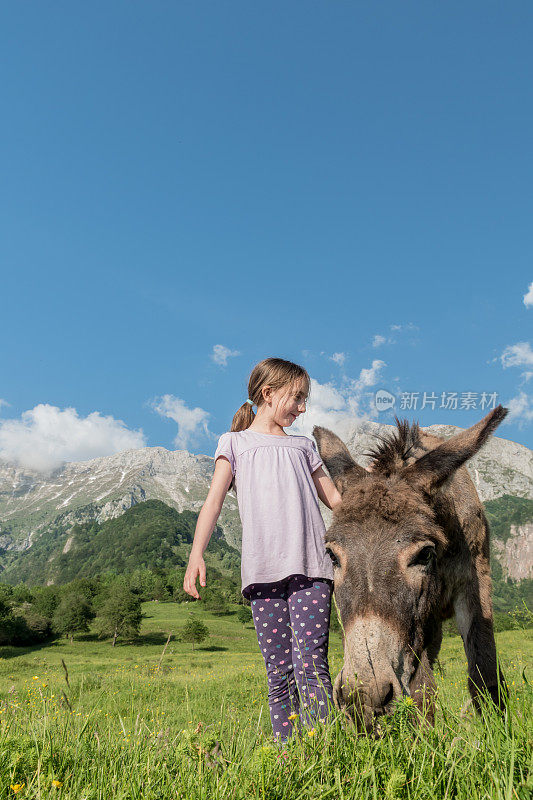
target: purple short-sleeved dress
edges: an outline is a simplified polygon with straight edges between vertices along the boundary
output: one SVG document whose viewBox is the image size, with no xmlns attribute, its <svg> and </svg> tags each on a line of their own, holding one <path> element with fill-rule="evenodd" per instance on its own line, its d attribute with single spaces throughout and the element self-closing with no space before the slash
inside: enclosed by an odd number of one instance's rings
<svg viewBox="0 0 533 800">
<path fill-rule="evenodd" d="M 245 429 L 241 431 L 227 432 L 220 436 L 214 458 L 225 457 L 230 463 L 236 486 L 239 510 L 242 526 L 242 545 L 241 562 L 242 594 L 249 599 L 247 587 L 251 584 L 279 581 L 293 574 L 333 579 L 333 566 L 324 544 L 325 527 L 320 510 L 318 495 L 311 475 L 318 467 L 323 465 L 313 440 L 305 436 L 273 435 Z"/>
</svg>

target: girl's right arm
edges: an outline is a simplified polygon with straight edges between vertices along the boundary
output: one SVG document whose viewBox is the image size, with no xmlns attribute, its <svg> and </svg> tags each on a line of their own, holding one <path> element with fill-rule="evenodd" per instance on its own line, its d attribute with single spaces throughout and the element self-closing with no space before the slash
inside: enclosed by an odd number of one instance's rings
<svg viewBox="0 0 533 800">
<path fill-rule="evenodd" d="M 225 497 L 232 480 L 232 470 L 229 462 L 225 456 L 220 456 L 216 459 L 214 474 L 209 491 L 198 517 L 194 538 L 184 579 L 183 590 L 195 598 L 201 599 L 196 587 L 196 580 L 198 576 L 203 587 L 206 583 L 206 568 L 203 556 L 222 508 Z"/>
</svg>

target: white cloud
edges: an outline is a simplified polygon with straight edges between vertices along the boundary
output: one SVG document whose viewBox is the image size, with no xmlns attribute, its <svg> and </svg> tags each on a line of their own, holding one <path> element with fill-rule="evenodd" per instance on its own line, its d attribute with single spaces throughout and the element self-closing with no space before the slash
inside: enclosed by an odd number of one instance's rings
<svg viewBox="0 0 533 800">
<path fill-rule="evenodd" d="M 9 407 L 10 405 L 10 403 L 5 400 L 1 398 L 0 399 L 0 409 L 5 406 L 5 407 Z"/>
<path fill-rule="evenodd" d="M 352 388 L 359 393 L 363 388 L 375 385 L 377 382 L 379 376 L 379 372 L 386 366 L 386 363 L 380 360 L 374 359 L 371 367 L 367 369 L 362 369 L 358 378 L 352 382 Z"/>
<path fill-rule="evenodd" d="M 527 293 L 523 296 L 523 301 L 526 307 L 531 306 L 533 306 L 533 282 L 529 285 Z"/>
<path fill-rule="evenodd" d="M 415 332 L 419 330 L 418 326 L 411 322 L 404 324 L 390 324 L 389 329 L 393 335 L 389 335 L 375 334 L 372 341 L 372 347 L 378 347 L 386 344 L 391 345 L 397 343 L 396 335 L 407 332 Z"/>
<path fill-rule="evenodd" d="M 193 409 L 187 407 L 185 401 L 170 394 L 166 394 L 150 403 L 157 413 L 176 422 L 178 426 L 178 432 L 174 440 L 174 444 L 177 449 L 189 449 L 196 443 L 198 435 L 209 434 L 207 423 L 210 413 L 198 407 Z"/>
<path fill-rule="evenodd" d="M 240 351 L 235 350 L 233 351 L 221 344 L 213 345 L 213 351 L 211 355 L 211 359 L 217 364 L 221 366 L 227 366 L 227 362 L 229 357 L 235 357 L 241 355 Z"/>
<path fill-rule="evenodd" d="M 523 428 L 527 424 L 533 421 L 533 396 L 529 395 L 522 391 L 520 393 L 505 404 L 509 409 L 509 413 L 505 419 L 505 423 L 516 422 L 519 428 Z"/>
<path fill-rule="evenodd" d="M 47 404 L 39 404 L 30 410 L 23 412 L 20 419 L 12 419 L 0 420 L 0 459 L 28 469 L 49 473 L 66 462 L 73 461 L 81 461 L 113 454 L 131 448 L 138 448 L 146 446 L 146 440 L 142 430 L 134 431 L 128 429 L 123 421 L 110 416 L 104 416 L 96 411 L 89 414 L 85 417 L 79 417 L 75 408 L 70 407 L 63 409 Z"/>
<path fill-rule="evenodd" d="M 529 343 L 530 342 L 520 342 L 506 347 L 500 358 L 503 367 L 505 368 L 515 366 L 533 366 L 533 352 Z"/>
<path fill-rule="evenodd" d="M 330 358 L 332 361 L 340 366 L 343 366 L 345 362 L 346 358 L 346 354 L 344 353 L 338 352 L 340 353 L 334 353 Z"/>
</svg>

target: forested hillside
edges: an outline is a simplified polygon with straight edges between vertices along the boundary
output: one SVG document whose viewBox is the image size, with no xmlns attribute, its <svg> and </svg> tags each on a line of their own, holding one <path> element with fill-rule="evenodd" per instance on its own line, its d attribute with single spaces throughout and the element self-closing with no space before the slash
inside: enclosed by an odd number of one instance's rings
<svg viewBox="0 0 533 800">
<path fill-rule="evenodd" d="M 2 583 L 62 584 L 80 577 L 91 577 L 111 571 L 117 574 L 130 573 L 138 568 L 157 569 L 185 566 L 190 552 L 198 515 L 190 510 L 179 512 L 158 500 L 148 500 L 132 507 L 119 517 L 99 524 L 95 521 L 74 525 L 66 541 L 63 529 L 48 531 L 1 573 Z M 207 565 L 215 566 L 222 574 L 240 575 L 240 554 L 226 543 L 220 530 L 216 526 L 204 557 Z"/>
</svg>

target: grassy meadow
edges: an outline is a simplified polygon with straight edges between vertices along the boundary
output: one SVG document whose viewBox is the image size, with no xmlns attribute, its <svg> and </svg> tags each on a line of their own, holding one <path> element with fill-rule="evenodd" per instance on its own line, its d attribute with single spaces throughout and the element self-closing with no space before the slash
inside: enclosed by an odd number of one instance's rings
<svg viewBox="0 0 533 800">
<path fill-rule="evenodd" d="M 487 708 L 481 720 L 464 707 L 467 700 L 463 646 L 458 637 L 444 639 L 437 678 L 439 686 L 438 717 L 435 728 L 413 727 L 408 703 L 401 703 L 395 715 L 385 722 L 383 736 L 377 740 L 353 733 L 336 713 L 327 725 L 316 724 L 302 738 L 294 737 L 282 754 L 273 742 L 268 708 L 265 670 L 252 622 L 244 627 L 235 617 L 198 612 L 211 634 L 201 646 L 181 643 L 172 638 L 163 656 L 168 634 L 178 632 L 195 603 L 145 603 L 141 636 L 135 644 L 101 642 L 89 634 L 33 648 L 0 647 L 0 798 L 124 798 L 214 800 L 221 798 L 341 798 L 386 798 L 498 798 L 528 800 L 533 796 L 532 763 L 533 718 L 530 685 L 533 681 L 533 630 L 497 633 L 499 653 L 510 688 L 509 713 L 502 719 Z M 329 660 L 333 680 L 342 663 L 341 636 L 331 631 Z"/>
</svg>

